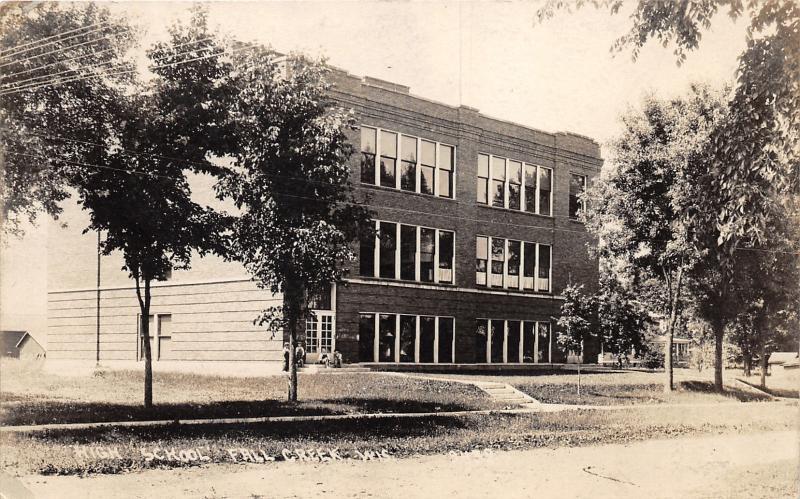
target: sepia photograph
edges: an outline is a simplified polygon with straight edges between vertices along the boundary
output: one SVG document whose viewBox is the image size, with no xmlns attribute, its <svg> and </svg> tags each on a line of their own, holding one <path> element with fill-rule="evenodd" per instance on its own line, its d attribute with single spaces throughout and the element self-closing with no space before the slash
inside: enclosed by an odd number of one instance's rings
<svg viewBox="0 0 800 499">
<path fill-rule="evenodd" d="M 215 1 L 0 1 L 0 499 L 165 498 L 699 498 L 800 498 L 800 3 L 796 0 L 223 0 Z"/>
</svg>

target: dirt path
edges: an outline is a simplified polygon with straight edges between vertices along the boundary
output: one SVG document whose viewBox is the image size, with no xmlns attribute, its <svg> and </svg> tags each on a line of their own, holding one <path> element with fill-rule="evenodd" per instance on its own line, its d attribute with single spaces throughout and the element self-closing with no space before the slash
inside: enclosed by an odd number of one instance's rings
<svg viewBox="0 0 800 499">
<path fill-rule="evenodd" d="M 621 445 L 500 452 L 487 455 L 439 455 L 379 462 L 289 463 L 270 463 L 258 465 L 221 465 L 181 470 L 157 470 L 112 476 L 72 477 L 22 477 L 21 482 L 38 498 L 76 498 L 93 497 L 116 498 L 190 497 L 211 498 L 341 497 L 418 498 L 440 497 L 493 498 L 540 497 L 635 498 L 688 497 L 798 497 L 798 433 L 794 431 L 657 440 Z"/>
</svg>

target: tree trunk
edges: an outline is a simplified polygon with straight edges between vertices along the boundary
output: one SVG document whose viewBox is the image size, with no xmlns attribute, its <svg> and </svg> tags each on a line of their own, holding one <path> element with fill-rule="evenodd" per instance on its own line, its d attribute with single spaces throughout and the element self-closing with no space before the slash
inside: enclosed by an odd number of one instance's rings
<svg viewBox="0 0 800 499">
<path fill-rule="evenodd" d="M 581 367 L 582 359 L 579 359 L 578 368 L 578 388 L 577 386 L 578 399 L 581 400 Z"/>
<path fill-rule="evenodd" d="M 766 386 L 766 374 L 768 366 L 767 362 L 766 351 L 766 342 L 762 340 L 760 347 L 760 387 L 765 390 Z"/>
<path fill-rule="evenodd" d="M 297 402 L 297 391 L 298 379 L 296 349 L 298 345 L 299 329 L 303 324 L 303 312 L 305 308 L 305 287 L 302 282 L 295 278 L 288 278 L 286 289 L 284 296 L 285 304 L 285 309 L 289 316 L 287 321 L 287 325 L 289 334 L 289 375 L 288 398 L 289 402 Z"/>
<path fill-rule="evenodd" d="M 717 392 L 723 392 L 723 348 L 724 326 L 721 319 L 716 318 L 712 322 L 712 326 L 715 342 L 714 382 L 714 387 Z"/>
<path fill-rule="evenodd" d="M 669 287 L 670 303 L 670 313 L 667 326 L 664 359 L 666 378 L 664 388 L 665 393 L 673 392 L 674 388 L 673 356 L 672 356 L 674 337 L 674 333 L 678 317 L 680 302 L 680 291 L 682 283 L 683 271 L 683 267 L 679 266 L 674 288 L 671 287 L 671 283 L 669 279 L 667 281 Z"/>
<path fill-rule="evenodd" d="M 752 357 L 749 352 L 743 352 L 743 376 L 747 377 L 751 376 Z"/>
<path fill-rule="evenodd" d="M 136 285 L 137 298 L 139 302 L 140 308 L 142 340 L 142 352 L 144 356 L 145 365 L 144 390 L 144 407 L 148 409 L 152 407 L 153 403 L 152 386 L 153 379 L 152 372 L 152 355 L 150 342 L 149 319 L 149 313 L 151 300 L 150 285 L 150 278 L 145 275 L 143 279 L 144 283 L 144 297 L 143 299 L 138 275 L 135 279 Z"/>
<path fill-rule="evenodd" d="M 296 343 L 296 329 L 297 317 L 290 317 L 288 322 L 289 334 L 289 363 L 288 392 L 288 402 L 297 402 L 297 361 L 295 353 Z"/>
</svg>

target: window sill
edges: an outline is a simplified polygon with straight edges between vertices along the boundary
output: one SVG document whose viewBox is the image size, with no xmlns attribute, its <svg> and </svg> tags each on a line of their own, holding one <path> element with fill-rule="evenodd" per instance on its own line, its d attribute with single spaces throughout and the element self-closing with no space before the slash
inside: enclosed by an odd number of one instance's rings
<svg viewBox="0 0 800 499">
<path fill-rule="evenodd" d="M 553 291 L 537 291 L 530 289 L 523 289 L 502 287 L 498 287 L 494 286 L 490 287 L 485 285 L 475 284 L 475 289 L 485 290 L 500 291 L 505 291 L 535 295 L 553 295 Z"/>
<path fill-rule="evenodd" d="M 481 208 L 501 211 L 505 212 L 512 213 L 537 217 L 548 220 L 553 220 L 555 216 L 551 215 L 545 215 L 514 209 L 502 207 L 498 207 L 485 204 L 476 201 L 476 205 Z"/>
<path fill-rule="evenodd" d="M 431 282 L 423 281 L 409 280 L 390 278 L 375 277 L 358 275 L 357 278 L 377 283 L 401 283 L 413 285 L 435 286 L 447 288 L 455 288 L 458 286 L 454 283 Z"/>
<path fill-rule="evenodd" d="M 411 191 L 378 185 L 360 182 L 358 186 L 379 191 L 396 193 L 420 197 L 428 199 L 435 199 L 449 201 L 456 201 L 456 197 L 448 197 Z"/>
</svg>

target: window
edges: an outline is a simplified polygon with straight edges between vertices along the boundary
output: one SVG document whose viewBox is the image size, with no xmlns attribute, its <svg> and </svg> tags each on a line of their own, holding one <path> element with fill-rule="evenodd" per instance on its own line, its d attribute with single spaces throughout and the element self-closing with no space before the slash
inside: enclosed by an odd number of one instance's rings
<svg viewBox="0 0 800 499">
<path fill-rule="evenodd" d="M 550 246 L 544 245 L 538 245 L 538 251 L 539 255 L 538 262 L 538 268 L 537 291 L 550 291 L 550 277 L 551 263 Z"/>
<path fill-rule="evenodd" d="M 439 231 L 439 282 L 451 284 L 453 283 L 454 246 L 454 233 L 446 231 Z"/>
<path fill-rule="evenodd" d="M 435 229 L 421 228 L 420 233 L 421 242 L 420 243 L 420 280 L 423 282 L 433 282 L 434 280 L 435 237 Z"/>
<path fill-rule="evenodd" d="M 317 327 L 318 325 L 317 318 L 315 317 L 313 318 L 308 318 L 306 321 L 306 329 L 305 333 L 306 339 L 306 353 L 318 353 L 319 336 Z"/>
<path fill-rule="evenodd" d="M 375 242 L 376 236 L 373 231 L 369 231 L 369 233 L 360 234 L 359 255 L 359 272 L 361 276 L 374 277 L 375 275 L 375 251 L 376 247 Z"/>
<path fill-rule="evenodd" d="M 508 160 L 508 208 L 515 210 L 521 209 L 521 198 L 522 192 L 521 183 L 522 165 L 520 162 Z"/>
<path fill-rule="evenodd" d="M 361 127 L 361 149 L 362 153 L 361 162 L 361 182 L 366 183 L 374 184 L 376 180 L 375 171 L 375 157 L 377 149 L 376 142 L 376 130 L 373 128 Z"/>
<path fill-rule="evenodd" d="M 507 339 L 506 362 L 511 363 L 517 363 L 521 362 L 520 357 L 520 344 L 521 338 L 520 331 L 521 325 L 520 321 L 515 321 L 509 320 L 507 323 Z"/>
<path fill-rule="evenodd" d="M 435 143 L 423 140 L 422 141 L 422 157 L 421 178 L 420 180 L 421 184 L 420 193 L 434 195 L 435 193 L 435 175 L 436 153 L 436 147 Z"/>
<path fill-rule="evenodd" d="M 379 238 L 380 242 L 379 269 L 379 276 L 383 278 L 396 278 L 396 268 L 395 270 L 397 239 L 396 231 L 398 224 L 389 222 L 380 222 Z"/>
<path fill-rule="evenodd" d="M 416 325 L 417 316 L 400 315 L 400 336 L 399 359 L 400 362 L 415 362 Z"/>
<path fill-rule="evenodd" d="M 328 284 L 318 291 L 309 295 L 309 308 L 313 310 L 332 310 L 332 286 Z"/>
<path fill-rule="evenodd" d="M 546 363 L 551 362 L 551 330 L 549 322 L 524 321 L 516 320 L 478 319 L 476 323 L 476 333 L 475 342 L 476 362 L 487 362 L 486 355 L 490 352 L 488 361 L 492 363 Z"/>
<path fill-rule="evenodd" d="M 519 280 L 521 256 L 521 242 L 508 240 L 508 245 L 508 287 L 513 288 L 519 288 Z"/>
<path fill-rule="evenodd" d="M 171 318 L 171 314 L 154 314 L 148 316 L 148 334 L 152 360 L 166 360 L 175 359 L 174 353 L 171 340 L 172 335 Z M 144 350 L 145 346 L 143 334 L 143 325 L 141 315 L 139 321 L 139 341 L 138 345 L 139 351 L 138 359 L 142 361 L 145 357 Z"/>
<path fill-rule="evenodd" d="M 478 154 L 478 167 L 477 190 L 477 203 L 488 204 L 489 169 L 489 156 L 484 154 Z"/>
<path fill-rule="evenodd" d="M 496 287 L 503 287 L 504 283 L 503 274 L 504 276 L 505 253 L 505 239 L 496 238 L 492 238 L 491 259 L 491 286 Z"/>
<path fill-rule="evenodd" d="M 396 187 L 396 171 L 397 149 L 397 134 L 381 130 L 380 138 L 381 140 L 380 173 L 380 185 L 384 187 Z"/>
<path fill-rule="evenodd" d="M 360 314 L 359 319 L 359 333 L 358 337 L 359 343 L 359 362 L 375 362 L 375 356 L 374 348 L 375 342 L 375 314 Z"/>
<path fill-rule="evenodd" d="M 440 144 L 439 149 L 439 196 L 450 198 L 453 198 L 453 177 L 454 155 L 454 148 L 446 145 Z"/>
<path fill-rule="evenodd" d="M 487 283 L 488 246 L 488 237 L 477 236 L 476 241 L 476 284 L 481 285 L 486 285 Z"/>
<path fill-rule="evenodd" d="M 577 174 L 571 174 L 569 192 L 569 217 L 572 219 L 577 219 L 584 210 L 584 203 L 582 199 L 582 196 L 586 188 L 586 176 Z"/>
<path fill-rule="evenodd" d="M 319 317 L 321 322 L 320 337 L 320 353 L 332 353 L 334 349 L 333 319 L 333 315 L 323 315 Z"/>
<path fill-rule="evenodd" d="M 416 280 L 416 259 L 417 237 L 417 229 L 415 226 L 401 225 L 401 241 L 400 245 L 401 251 L 400 261 L 401 269 L 401 273 L 400 278 L 404 280 Z"/>
<path fill-rule="evenodd" d="M 536 361 L 536 323 L 534 322 L 524 321 L 522 327 L 522 363 L 532 363 Z"/>
<path fill-rule="evenodd" d="M 315 317 L 306 320 L 306 353 L 332 353 L 334 348 L 333 319 L 332 314 L 317 313 Z"/>
<path fill-rule="evenodd" d="M 491 332 L 490 333 L 491 363 L 501 363 L 505 360 L 503 359 L 504 345 L 505 325 L 503 320 L 492 320 L 490 321 Z"/>
<path fill-rule="evenodd" d="M 552 170 L 547 168 L 539 167 L 539 214 L 550 216 L 551 214 L 551 201 L 552 179 Z"/>
<path fill-rule="evenodd" d="M 361 183 L 448 198 L 455 198 L 455 161 L 456 147 L 374 127 L 361 126 Z M 380 164 L 376 170 L 376 157 Z"/>
<path fill-rule="evenodd" d="M 486 363 L 487 361 L 488 327 L 488 321 L 479 319 L 476 322 L 475 347 L 474 345 L 475 359 L 475 363 Z"/>
<path fill-rule="evenodd" d="M 361 313 L 359 321 L 359 357 L 361 361 L 393 362 L 450 363 L 454 361 L 454 344 L 455 338 L 454 319 L 450 317 L 439 317 L 384 313 Z M 325 329 L 323 324 L 323 339 Z M 375 335 L 376 328 L 379 333 Z"/>
<path fill-rule="evenodd" d="M 396 316 L 392 314 L 379 314 L 379 327 L 378 362 L 395 362 L 395 356 Z"/>
<path fill-rule="evenodd" d="M 505 158 L 492 157 L 492 206 L 497 207 L 505 207 L 505 181 L 506 177 L 505 162 Z"/>
<path fill-rule="evenodd" d="M 484 286 L 543 292 L 551 292 L 551 247 L 548 245 L 483 236 L 476 236 L 476 285 Z M 487 264 L 489 269 L 487 274 Z"/>
<path fill-rule="evenodd" d="M 537 177 L 537 167 L 533 165 L 525 164 L 524 187 L 524 211 L 531 213 L 537 213 L 536 193 Z"/>
<path fill-rule="evenodd" d="M 416 186 L 417 152 L 417 138 L 403 135 L 401 141 L 401 152 L 402 156 L 401 163 L 401 189 L 406 191 L 417 192 Z"/>
<path fill-rule="evenodd" d="M 537 337 L 537 356 L 536 363 L 547 363 L 551 362 L 551 345 L 550 324 L 545 322 L 539 322 L 537 325 L 538 332 Z"/>
</svg>

